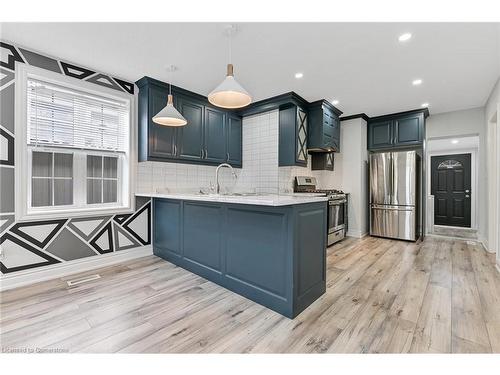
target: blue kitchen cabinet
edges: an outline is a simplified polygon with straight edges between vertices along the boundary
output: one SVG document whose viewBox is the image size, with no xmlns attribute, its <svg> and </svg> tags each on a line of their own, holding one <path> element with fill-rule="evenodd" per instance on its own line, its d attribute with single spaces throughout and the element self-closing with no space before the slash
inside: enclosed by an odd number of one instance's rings
<svg viewBox="0 0 500 375">
<path fill-rule="evenodd" d="M 155 82 L 145 87 L 141 88 L 139 95 L 139 140 L 138 155 L 139 161 L 154 160 L 159 160 L 175 158 L 175 143 L 176 129 L 172 127 L 167 127 L 156 124 L 152 121 L 152 117 L 162 109 L 166 105 L 168 92 L 164 85 Z"/>
<path fill-rule="evenodd" d="M 230 114 L 227 117 L 226 127 L 227 137 L 227 162 L 234 167 L 242 167 L 242 121 L 241 117 Z"/>
<path fill-rule="evenodd" d="M 201 276 L 228 289 L 291 318 L 296 316 L 326 291 L 326 261 L 327 201 L 274 207 L 270 206 L 153 198 L 153 250 L 155 255 Z"/>
<path fill-rule="evenodd" d="M 188 125 L 177 128 L 176 149 L 177 147 L 177 158 L 184 160 L 193 160 L 198 161 L 202 158 L 203 142 L 204 118 L 204 107 L 203 103 L 180 95 L 175 97 L 178 109 L 188 122 Z"/>
<path fill-rule="evenodd" d="M 343 113 L 326 100 L 320 100 L 315 102 L 310 103 L 309 108 L 308 141 L 308 149 L 309 153 L 320 152 L 340 152 L 340 123 L 339 116 Z"/>
<path fill-rule="evenodd" d="M 225 111 L 220 110 L 210 107 L 205 107 L 204 136 L 204 151 L 203 153 L 205 161 L 213 162 L 219 164 L 227 161 L 227 155 L 228 139 L 226 136 L 226 115 Z"/>
<path fill-rule="evenodd" d="M 418 147 L 422 146 L 425 135 L 425 119 L 429 114 L 428 109 L 421 109 L 404 112 L 370 118 L 367 126 L 368 150 L 379 150 L 399 148 Z"/>
<path fill-rule="evenodd" d="M 279 166 L 291 166 L 295 165 L 300 166 L 307 166 L 307 132 L 308 112 L 302 107 L 294 104 L 281 107 L 279 111 Z"/>
<path fill-rule="evenodd" d="M 242 168 L 242 146 L 241 115 L 235 111 L 223 110 L 211 106 L 206 97 L 172 85 L 172 93 L 174 97 L 174 106 L 186 118 L 188 125 L 181 127 L 171 127 L 155 124 L 152 120 L 153 116 L 157 113 L 166 105 L 167 97 L 170 88 L 168 84 L 148 77 L 144 77 L 136 83 L 139 88 L 138 119 L 138 161 L 158 161 L 208 165 L 217 165 L 224 162 L 228 162 L 234 167 Z"/>
</svg>

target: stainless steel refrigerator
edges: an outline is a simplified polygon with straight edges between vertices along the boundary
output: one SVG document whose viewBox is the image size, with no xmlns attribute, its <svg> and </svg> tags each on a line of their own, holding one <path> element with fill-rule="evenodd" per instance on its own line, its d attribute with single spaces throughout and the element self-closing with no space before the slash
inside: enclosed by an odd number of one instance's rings
<svg viewBox="0 0 500 375">
<path fill-rule="evenodd" d="M 418 206 L 418 187 L 417 183 L 418 175 L 417 155 L 415 151 L 407 151 L 403 152 L 370 153 L 370 235 L 414 241 L 418 238 L 417 230 Z"/>
</svg>

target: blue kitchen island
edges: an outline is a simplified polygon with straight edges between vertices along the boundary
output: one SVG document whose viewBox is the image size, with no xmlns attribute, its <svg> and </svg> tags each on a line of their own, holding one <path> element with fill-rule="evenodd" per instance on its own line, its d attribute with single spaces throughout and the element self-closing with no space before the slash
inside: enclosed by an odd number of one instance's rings
<svg viewBox="0 0 500 375">
<path fill-rule="evenodd" d="M 326 286 L 327 201 L 324 197 L 274 196 L 226 196 L 163 194 L 137 194 L 152 197 L 153 203 L 153 252 L 158 256 L 290 318 L 294 318 L 324 293 Z"/>
</svg>

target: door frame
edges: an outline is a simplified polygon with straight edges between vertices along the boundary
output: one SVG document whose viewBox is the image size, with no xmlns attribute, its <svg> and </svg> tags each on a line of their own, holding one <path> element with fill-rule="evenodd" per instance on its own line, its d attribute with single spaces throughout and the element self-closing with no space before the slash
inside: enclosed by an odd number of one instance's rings
<svg viewBox="0 0 500 375">
<path fill-rule="evenodd" d="M 431 180 L 432 176 L 431 165 L 431 156 L 440 156 L 462 154 L 471 154 L 471 190 L 473 190 L 473 196 L 471 200 L 471 225 L 470 229 L 478 230 L 478 216 L 479 196 L 478 192 L 479 188 L 478 175 L 477 171 L 479 167 L 478 162 L 478 148 L 459 148 L 461 149 L 449 150 L 444 150 L 428 151 L 426 157 L 426 163 L 428 167 L 426 171 L 426 183 L 427 195 L 426 199 L 427 207 L 427 215 L 434 217 L 434 210 L 433 205 L 429 205 L 429 198 L 431 195 Z M 428 141 L 434 139 L 456 139 L 461 137 L 441 137 L 428 139 Z M 433 231 L 429 232 L 429 228 L 425 228 L 426 234 L 432 234 Z M 432 220 L 432 230 L 434 225 L 434 220 Z"/>
<path fill-rule="evenodd" d="M 493 113 L 491 119 L 489 119 L 488 124 L 487 134 L 491 141 L 489 144 L 494 149 L 489 149 L 487 157 L 489 170 L 487 171 L 492 173 L 488 182 L 488 189 L 494 193 L 488 197 L 493 197 L 496 201 L 495 213 L 494 211 L 491 216 L 488 212 L 488 219 L 493 221 L 492 225 L 487 228 L 493 230 L 493 234 L 488 234 L 487 245 L 485 248 L 489 251 L 496 251 L 496 268 L 500 273 L 500 208 L 498 207 L 500 203 L 500 173 L 498 169 L 500 168 L 500 102 L 497 107 L 497 111 Z M 490 238 L 493 243 L 489 243 Z M 494 195 L 496 189 L 496 196 Z"/>
</svg>

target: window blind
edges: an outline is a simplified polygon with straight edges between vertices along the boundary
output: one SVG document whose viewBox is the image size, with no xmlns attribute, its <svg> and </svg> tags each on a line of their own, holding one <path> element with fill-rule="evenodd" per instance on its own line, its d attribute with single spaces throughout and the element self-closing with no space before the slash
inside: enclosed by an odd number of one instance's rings
<svg viewBox="0 0 500 375">
<path fill-rule="evenodd" d="M 115 151 L 124 152 L 128 151 L 129 113 L 129 108 L 126 101 L 121 101 L 67 88 L 39 80 L 29 78 L 27 84 L 28 144 L 35 146 L 45 146 L 66 147 L 82 149 Z"/>
</svg>

